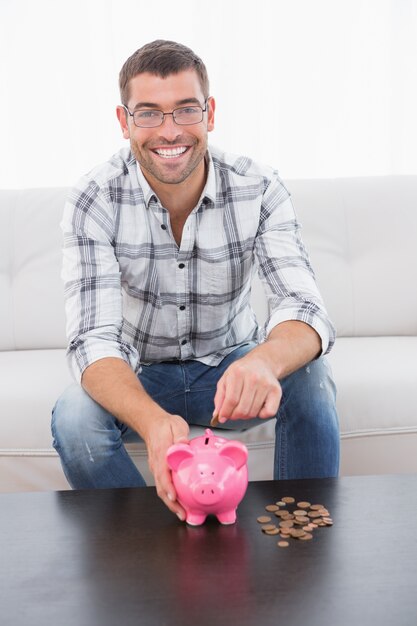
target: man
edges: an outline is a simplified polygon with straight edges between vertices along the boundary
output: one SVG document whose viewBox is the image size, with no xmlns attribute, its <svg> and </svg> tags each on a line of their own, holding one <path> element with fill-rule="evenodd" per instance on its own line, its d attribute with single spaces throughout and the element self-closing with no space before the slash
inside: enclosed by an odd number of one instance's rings
<svg viewBox="0 0 417 626">
<path fill-rule="evenodd" d="M 208 425 L 214 414 L 224 428 L 246 428 L 276 415 L 275 478 L 335 476 L 338 472 L 339 438 L 334 386 L 325 360 L 321 357 L 334 342 L 334 330 L 327 316 L 300 236 L 289 194 L 274 170 L 207 146 L 207 135 L 214 128 L 215 108 L 204 64 L 189 48 L 173 42 L 159 40 L 139 48 L 124 64 L 119 79 L 122 104 L 116 109 L 123 136 L 131 144 L 83 178 L 69 196 L 62 224 L 64 235 L 64 264 L 69 364 L 78 382 L 65 392 L 54 407 L 52 428 L 55 445 L 72 488 L 140 486 L 145 484 L 122 444 L 139 435 L 145 442 L 158 494 L 170 509 L 184 520 L 184 511 L 178 502 L 164 455 L 172 442 L 187 441 L 190 423 Z M 259 330 L 249 303 L 251 277 L 258 265 L 268 298 L 270 311 L 264 330 Z"/>
</svg>

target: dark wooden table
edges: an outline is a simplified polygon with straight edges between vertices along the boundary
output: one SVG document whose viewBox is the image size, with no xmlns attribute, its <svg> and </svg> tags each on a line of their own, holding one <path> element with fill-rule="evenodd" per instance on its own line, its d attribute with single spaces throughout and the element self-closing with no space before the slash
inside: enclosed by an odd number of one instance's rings
<svg viewBox="0 0 417 626">
<path fill-rule="evenodd" d="M 238 520 L 235 525 L 222 527 L 214 518 L 197 528 L 188 527 L 169 512 L 157 497 L 154 488 L 0 495 L 0 622 L 2 626 L 172 626 L 256 626 L 282 625 L 289 626 L 417 626 L 417 476 L 393 476 L 349 477 L 338 479 L 251 483 L 238 511 Z M 288 548 L 277 548 L 277 537 L 263 535 L 255 518 L 264 512 L 264 506 L 286 495 L 327 505 L 334 520 L 334 527 L 316 529 L 312 541 L 302 542 L 291 541 Z"/>
</svg>

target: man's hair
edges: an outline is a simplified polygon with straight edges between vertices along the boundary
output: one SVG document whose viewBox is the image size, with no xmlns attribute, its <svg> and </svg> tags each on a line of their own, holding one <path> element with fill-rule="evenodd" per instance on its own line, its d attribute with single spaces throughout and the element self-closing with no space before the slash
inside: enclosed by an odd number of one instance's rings
<svg viewBox="0 0 417 626">
<path fill-rule="evenodd" d="M 209 81 L 206 68 L 202 60 L 189 48 L 173 41 L 165 40 L 156 40 L 147 44 L 140 48 L 127 59 L 122 68 L 119 75 L 119 86 L 122 104 L 126 106 L 129 98 L 129 83 L 132 78 L 139 74 L 147 72 L 164 78 L 169 75 L 178 73 L 182 71 L 192 69 L 196 71 L 199 78 L 205 100 L 209 97 Z"/>
</svg>

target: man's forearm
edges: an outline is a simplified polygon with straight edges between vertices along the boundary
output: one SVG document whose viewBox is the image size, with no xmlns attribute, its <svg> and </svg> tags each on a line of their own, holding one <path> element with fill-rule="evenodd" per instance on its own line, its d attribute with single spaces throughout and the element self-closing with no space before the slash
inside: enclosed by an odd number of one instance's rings
<svg viewBox="0 0 417 626">
<path fill-rule="evenodd" d="M 318 334 L 311 326 L 299 321 L 288 321 L 279 324 L 271 330 L 266 341 L 255 348 L 252 352 L 258 352 L 258 356 L 264 359 L 268 363 L 278 380 L 292 373 L 318 356 L 321 351 L 321 340 Z"/>
<path fill-rule="evenodd" d="M 187 441 L 189 429 L 185 421 L 178 415 L 171 415 L 161 408 L 146 392 L 135 374 L 128 364 L 121 359 L 109 357 L 97 361 L 90 365 L 84 372 L 82 378 L 82 386 L 92 398 L 122 422 L 134 429 L 145 441 L 148 453 L 149 468 L 154 476 L 157 492 L 167 506 L 184 521 L 185 513 L 180 503 L 176 499 L 176 493 L 172 481 L 171 474 L 166 461 L 166 452 L 171 445 L 180 441 Z"/>
<path fill-rule="evenodd" d="M 162 416 L 165 412 L 146 392 L 135 374 L 126 362 L 121 359 L 109 357 L 98 360 L 90 365 L 83 373 L 81 384 L 87 393 L 110 413 L 140 434 L 142 438 L 146 438 L 147 425 L 151 419 L 158 415 Z"/>
</svg>

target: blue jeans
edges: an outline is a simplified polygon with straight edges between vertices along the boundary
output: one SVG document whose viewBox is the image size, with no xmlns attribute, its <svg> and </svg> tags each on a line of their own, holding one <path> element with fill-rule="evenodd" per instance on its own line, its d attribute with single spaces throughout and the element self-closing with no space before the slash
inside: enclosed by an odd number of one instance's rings
<svg viewBox="0 0 417 626">
<path fill-rule="evenodd" d="M 275 434 L 274 479 L 335 477 L 339 468 L 339 429 L 335 401 L 335 388 L 327 360 L 321 357 L 281 380 L 282 400 L 276 418 Z M 52 423 L 53 444 L 60 457 L 63 469 L 69 484 L 75 489 L 92 488 L 146 486 L 143 478 L 126 451 L 124 443 L 141 440 L 137 433 L 119 421 L 97 403 L 79 385 L 75 384 L 68 388 L 58 400 L 53 410 Z M 217 382 L 229 365 L 254 347 L 254 343 L 242 345 L 226 357 L 217 367 L 207 366 L 197 361 L 167 362 L 143 366 L 139 379 L 149 395 L 168 412 L 182 416 L 190 425 L 209 426 L 214 407 L 213 403 Z M 259 418 L 229 421 L 218 427 L 228 429 L 246 429 L 262 422 Z"/>
</svg>

